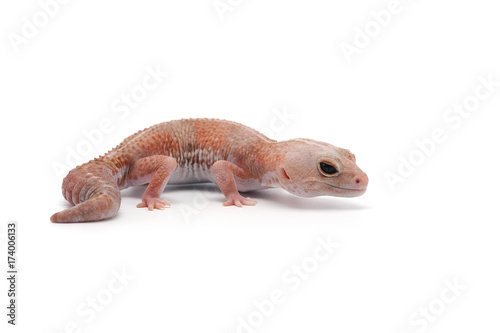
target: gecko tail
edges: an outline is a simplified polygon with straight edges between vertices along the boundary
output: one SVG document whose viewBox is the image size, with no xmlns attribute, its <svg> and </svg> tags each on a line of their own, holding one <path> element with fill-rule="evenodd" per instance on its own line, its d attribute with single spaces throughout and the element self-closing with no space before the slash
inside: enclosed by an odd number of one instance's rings
<svg viewBox="0 0 500 333">
<path fill-rule="evenodd" d="M 63 195 L 67 201 L 75 206 L 59 212 L 51 216 L 50 221 L 57 223 L 87 222 L 103 220 L 110 218 L 116 215 L 119 209 L 121 201 L 121 196 L 119 188 L 116 181 L 113 177 L 111 170 L 107 166 L 97 164 L 93 161 L 73 169 L 64 179 L 62 189 Z"/>
</svg>

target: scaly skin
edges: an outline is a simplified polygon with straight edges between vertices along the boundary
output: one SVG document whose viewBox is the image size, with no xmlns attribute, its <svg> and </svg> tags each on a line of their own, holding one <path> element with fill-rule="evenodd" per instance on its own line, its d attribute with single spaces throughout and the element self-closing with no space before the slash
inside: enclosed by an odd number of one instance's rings
<svg viewBox="0 0 500 333">
<path fill-rule="evenodd" d="M 227 200 L 223 205 L 255 205 L 257 201 L 241 196 L 239 192 L 274 187 L 280 187 L 296 195 L 307 197 L 324 195 L 350 197 L 362 195 L 366 191 L 368 176 L 356 166 L 354 155 L 347 150 L 324 143 L 306 139 L 298 139 L 280 142 L 269 139 L 255 130 L 234 122 L 212 119 L 184 119 L 154 125 L 127 138 L 118 146 L 106 154 L 72 170 L 63 180 L 62 191 L 66 200 L 75 206 L 57 213 L 51 217 L 51 222 L 74 222 L 97 221 L 113 217 L 118 211 L 121 199 L 120 190 L 129 186 L 149 184 L 138 207 L 146 207 L 150 210 L 167 208 L 171 204 L 160 197 L 167 183 L 176 184 L 216 182 Z"/>
</svg>

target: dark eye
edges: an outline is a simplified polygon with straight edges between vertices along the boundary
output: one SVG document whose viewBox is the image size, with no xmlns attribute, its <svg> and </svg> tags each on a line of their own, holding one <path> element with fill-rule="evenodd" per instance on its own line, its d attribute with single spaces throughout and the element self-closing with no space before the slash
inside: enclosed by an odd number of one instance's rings
<svg viewBox="0 0 500 333">
<path fill-rule="evenodd" d="M 324 162 L 320 162 L 320 168 L 325 174 L 329 175 L 333 175 L 337 173 L 338 173 L 338 169 L 334 166 L 330 164 Z"/>
</svg>

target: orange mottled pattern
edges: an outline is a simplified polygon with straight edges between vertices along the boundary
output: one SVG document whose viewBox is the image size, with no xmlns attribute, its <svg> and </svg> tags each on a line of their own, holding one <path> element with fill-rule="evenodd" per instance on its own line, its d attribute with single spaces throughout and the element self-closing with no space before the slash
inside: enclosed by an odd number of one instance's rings
<svg viewBox="0 0 500 333">
<path fill-rule="evenodd" d="M 166 155 L 175 158 L 179 167 L 204 166 L 208 168 L 218 160 L 228 160 L 239 165 L 252 174 L 259 176 L 261 170 L 253 161 L 258 160 L 263 161 L 265 149 L 261 149 L 273 141 L 254 130 L 238 123 L 223 120 L 211 119 L 183 119 L 158 124 L 138 132 L 126 138 L 116 147 L 104 155 L 74 169 L 64 178 L 62 187 L 63 195 L 68 202 L 75 206 L 55 214 L 50 218 L 54 222 L 73 222 L 102 220 L 116 215 L 120 205 L 120 189 L 128 186 L 127 174 L 131 166 L 140 159 L 148 156 L 159 155 Z"/>
</svg>

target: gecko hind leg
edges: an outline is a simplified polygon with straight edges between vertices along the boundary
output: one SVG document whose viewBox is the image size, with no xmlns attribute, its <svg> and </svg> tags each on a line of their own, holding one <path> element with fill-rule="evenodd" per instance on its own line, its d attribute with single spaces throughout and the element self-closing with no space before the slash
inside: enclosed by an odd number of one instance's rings
<svg viewBox="0 0 500 333">
<path fill-rule="evenodd" d="M 218 186 L 227 199 L 228 200 L 222 204 L 225 206 L 229 206 L 234 205 L 238 207 L 242 207 L 244 205 L 256 205 L 257 201 L 252 199 L 241 196 L 237 189 L 235 178 L 236 177 L 245 179 L 247 176 L 243 169 L 232 163 L 224 160 L 219 160 L 213 164 L 212 170 L 216 182 Z"/>
<path fill-rule="evenodd" d="M 169 201 L 159 198 L 166 186 L 170 177 L 177 167 L 177 163 L 174 157 L 163 155 L 154 155 L 138 159 L 131 167 L 127 179 L 129 185 L 138 185 L 149 184 L 144 193 L 142 198 L 142 202 L 137 205 L 138 208 L 146 207 L 150 210 L 157 209 L 163 209 L 171 206 Z"/>
</svg>

